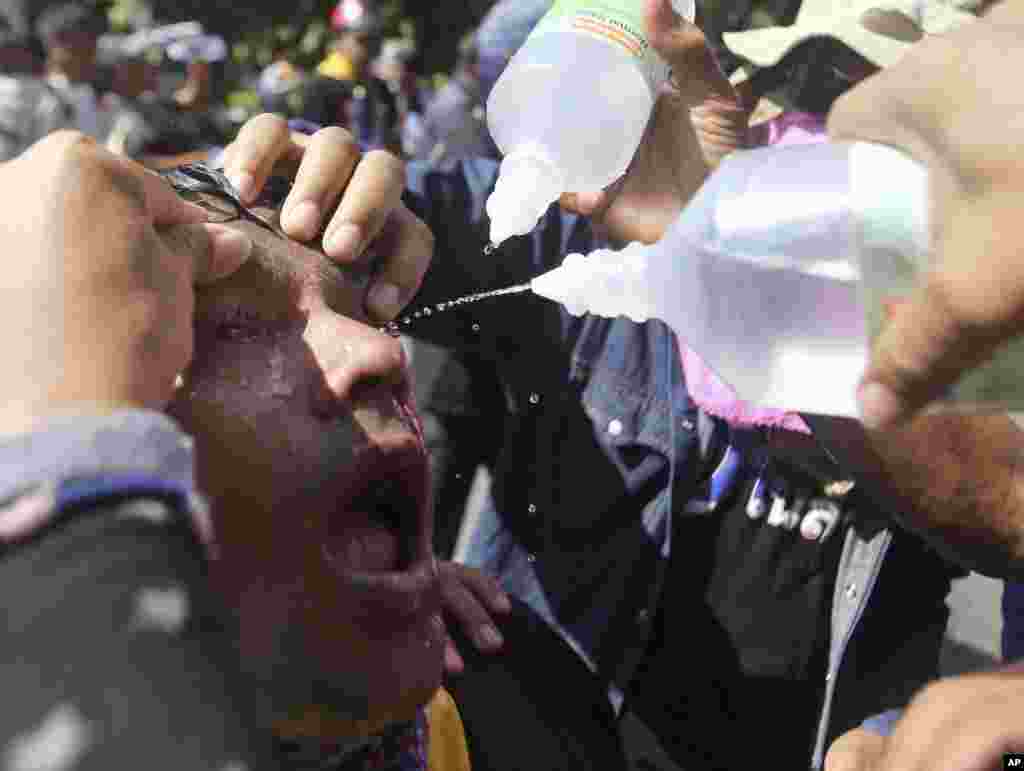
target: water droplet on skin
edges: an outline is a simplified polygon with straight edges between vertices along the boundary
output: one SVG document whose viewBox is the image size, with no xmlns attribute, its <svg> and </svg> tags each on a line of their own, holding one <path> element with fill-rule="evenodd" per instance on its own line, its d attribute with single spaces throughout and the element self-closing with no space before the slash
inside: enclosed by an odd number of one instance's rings
<svg viewBox="0 0 1024 771">
<path fill-rule="evenodd" d="M 536 393 L 531 393 L 528 398 L 530 403 L 534 405 L 539 404 L 540 400 L 540 395 Z"/>
</svg>

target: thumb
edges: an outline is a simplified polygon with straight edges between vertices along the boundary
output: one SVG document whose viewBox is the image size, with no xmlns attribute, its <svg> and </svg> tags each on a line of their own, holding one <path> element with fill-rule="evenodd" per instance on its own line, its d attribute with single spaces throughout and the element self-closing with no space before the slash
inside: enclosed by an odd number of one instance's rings
<svg viewBox="0 0 1024 771">
<path fill-rule="evenodd" d="M 192 283 L 196 285 L 208 284 L 226 277 L 239 269 L 249 257 L 253 248 L 252 240 L 241 231 L 219 224 L 198 224 L 194 225 L 181 225 L 163 229 L 162 234 L 172 254 L 191 258 Z"/>
<path fill-rule="evenodd" d="M 689 104 L 698 104 L 713 95 L 725 98 L 735 99 L 735 93 L 707 43 L 705 35 L 698 27 L 675 12 L 671 0 L 644 0 L 644 22 L 648 38 L 653 48 L 672 67 L 674 84 Z"/>
<path fill-rule="evenodd" d="M 939 397 L 966 371 L 988 358 L 998 343 L 997 337 L 978 326 L 965 324 L 940 274 L 932 274 L 924 285 L 920 287 L 904 302 L 887 307 L 888 321 L 874 344 L 870 364 L 857 393 L 862 421 L 870 429 L 885 429 L 906 421 L 912 413 Z"/>
</svg>

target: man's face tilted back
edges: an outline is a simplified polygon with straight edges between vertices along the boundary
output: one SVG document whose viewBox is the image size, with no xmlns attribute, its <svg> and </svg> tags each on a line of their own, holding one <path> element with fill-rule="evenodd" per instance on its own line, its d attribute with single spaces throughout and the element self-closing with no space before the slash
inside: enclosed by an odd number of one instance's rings
<svg viewBox="0 0 1024 771">
<path fill-rule="evenodd" d="M 213 504 L 220 552 L 211 569 L 215 582 L 240 614 L 243 660 L 266 677 L 266 666 L 301 694 L 306 679 L 316 702 L 326 695 L 334 712 L 366 731 L 392 718 L 408 718 L 440 685 L 444 634 L 439 622 L 439 594 L 432 556 L 426 456 L 411 403 L 400 342 L 366 323 L 362 288 L 319 251 L 282 236 L 276 207 L 256 205 L 249 210 L 274 230 L 245 217 L 230 224 L 253 238 L 253 257 L 236 275 L 197 293 L 194 359 L 168 411 L 195 437 L 198 482 Z M 233 203 L 221 193 L 188 194 L 206 206 L 230 212 Z"/>
</svg>

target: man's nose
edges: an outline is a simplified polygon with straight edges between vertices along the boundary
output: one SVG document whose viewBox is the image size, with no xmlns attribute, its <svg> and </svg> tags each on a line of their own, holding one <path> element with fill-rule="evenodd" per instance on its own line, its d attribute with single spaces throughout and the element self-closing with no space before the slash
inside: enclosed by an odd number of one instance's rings
<svg viewBox="0 0 1024 771">
<path fill-rule="evenodd" d="M 321 319 L 307 334 L 309 343 L 319 359 L 326 393 L 321 395 L 331 402 L 330 411 L 359 402 L 379 401 L 382 397 L 389 403 L 396 399 L 407 400 L 412 392 L 404 349 L 398 339 L 359 322 L 342 317 L 330 319 Z"/>
</svg>

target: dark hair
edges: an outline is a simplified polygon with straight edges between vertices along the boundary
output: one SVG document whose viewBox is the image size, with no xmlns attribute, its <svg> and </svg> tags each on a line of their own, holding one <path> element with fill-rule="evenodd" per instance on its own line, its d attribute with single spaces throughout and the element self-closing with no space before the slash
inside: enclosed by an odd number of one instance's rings
<svg viewBox="0 0 1024 771">
<path fill-rule="evenodd" d="M 770 92 L 779 92 L 787 107 L 804 112 L 823 115 L 828 113 L 835 101 L 856 83 L 845 77 L 833 65 L 835 61 L 851 56 L 861 58 L 858 53 L 837 39 L 830 36 L 813 36 L 801 41 L 791 49 L 774 65 L 759 69 L 750 77 L 751 91 L 759 97 Z"/>
</svg>

